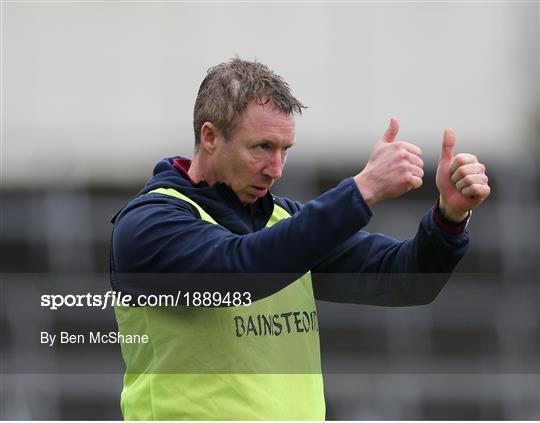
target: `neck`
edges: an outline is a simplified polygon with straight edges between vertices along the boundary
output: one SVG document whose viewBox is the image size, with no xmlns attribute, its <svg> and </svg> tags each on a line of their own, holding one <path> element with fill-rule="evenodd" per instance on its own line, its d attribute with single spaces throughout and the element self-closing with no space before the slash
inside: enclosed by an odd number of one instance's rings
<svg viewBox="0 0 540 423">
<path fill-rule="evenodd" d="M 188 171 L 189 177 L 196 183 L 203 181 L 207 182 L 210 185 L 217 183 L 214 173 L 211 169 L 211 167 L 208 160 L 202 157 L 202 155 L 197 152 L 193 159 L 190 167 Z"/>
</svg>

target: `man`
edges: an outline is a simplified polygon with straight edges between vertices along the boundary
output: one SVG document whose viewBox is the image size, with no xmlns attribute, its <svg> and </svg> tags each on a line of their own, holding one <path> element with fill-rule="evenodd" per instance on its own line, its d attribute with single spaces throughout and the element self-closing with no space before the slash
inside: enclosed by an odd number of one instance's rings
<svg viewBox="0 0 540 423">
<path fill-rule="evenodd" d="M 116 307 L 120 332 L 148 334 L 148 344 L 121 345 L 127 366 L 121 408 L 126 419 L 237 419 L 325 419 L 315 299 L 390 306 L 425 304 L 433 301 L 469 244 L 465 227 L 471 210 L 483 202 L 490 192 L 484 166 L 471 154 L 454 154 L 455 136 L 452 129 L 445 130 L 436 180 L 440 195 L 437 203 L 422 219 L 416 236 L 404 242 L 360 230 L 370 221 L 372 205 L 420 187 L 423 175 L 422 151 L 413 144 L 396 141 L 398 122 L 394 117 L 363 170 L 306 205 L 271 195 L 269 189 L 281 176 L 289 150 L 295 142 L 295 116 L 305 107 L 291 95 L 288 85 L 263 64 L 234 59 L 210 69 L 199 90 L 194 111 L 195 153 L 193 160 L 177 157 L 159 161 L 148 184 L 114 219 L 111 256 L 112 288 L 140 297 L 155 294 L 181 292 L 179 307 Z"/>
</svg>

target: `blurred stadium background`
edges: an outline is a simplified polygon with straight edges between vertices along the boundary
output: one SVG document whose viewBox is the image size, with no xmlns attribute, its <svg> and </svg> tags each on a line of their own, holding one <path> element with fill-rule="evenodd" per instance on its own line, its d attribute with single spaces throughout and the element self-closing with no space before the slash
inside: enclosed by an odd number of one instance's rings
<svg viewBox="0 0 540 423">
<path fill-rule="evenodd" d="M 122 364 L 118 348 L 94 350 L 86 347 L 52 350 L 35 344 L 38 331 L 89 327 L 114 330 L 114 314 L 77 311 L 44 314 L 30 298 L 39 290 L 75 283 L 74 289 L 106 291 L 111 216 L 142 187 L 156 161 L 170 155 L 191 156 L 193 140 L 191 121 L 195 95 L 207 68 L 235 55 L 264 62 L 289 82 L 296 96 L 310 107 L 297 122 L 297 142 L 275 193 L 306 201 L 362 169 L 374 144 L 393 114 L 401 121 L 400 139 L 416 143 L 425 151 L 426 175 L 422 189 L 376 207 L 368 229 L 403 238 L 413 235 L 421 216 L 435 200 L 434 174 L 444 127 L 456 128 L 459 151 L 475 152 L 487 166 L 493 194 L 474 214 L 469 228 L 472 236 L 470 251 L 439 298 L 430 306 L 396 309 L 319 303 L 319 310 L 329 419 L 519 419 L 540 419 L 539 226 L 539 7 L 537 2 L 374 2 L 278 3 L 55 2 L 2 2 L 1 274 L 0 348 L 2 368 L 1 419 L 118 419 Z"/>
</svg>

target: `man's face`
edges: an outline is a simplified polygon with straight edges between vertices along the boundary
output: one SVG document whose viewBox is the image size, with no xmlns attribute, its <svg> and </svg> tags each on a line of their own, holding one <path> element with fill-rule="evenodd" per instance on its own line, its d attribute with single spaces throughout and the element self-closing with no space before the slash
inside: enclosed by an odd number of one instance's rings
<svg viewBox="0 0 540 423">
<path fill-rule="evenodd" d="M 223 182 L 230 187 L 244 204 L 249 204 L 264 196 L 273 183 L 281 178 L 282 172 L 286 159 L 287 151 L 293 144 L 295 136 L 295 123 L 294 118 L 274 109 L 270 104 L 260 105 L 255 102 L 251 102 L 242 116 L 241 120 L 226 143 L 221 136 L 217 142 L 215 151 L 212 155 L 212 166 L 217 181 Z"/>
</svg>

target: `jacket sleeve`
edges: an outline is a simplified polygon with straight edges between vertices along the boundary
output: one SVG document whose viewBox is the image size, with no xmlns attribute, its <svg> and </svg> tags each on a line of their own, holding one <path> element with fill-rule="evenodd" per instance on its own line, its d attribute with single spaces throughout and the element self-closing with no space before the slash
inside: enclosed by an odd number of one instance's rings
<svg viewBox="0 0 540 423">
<path fill-rule="evenodd" d="M 113 275 L 113 288 L 135 294 L 143 294 L 173 291 L 180 288 L 213 291 L 231 290 L 231 284 L 222 282 L 225 274 L 236 274 L 228 279 L 236 290 L 250 292 L 255 300 L 271 295 L 296 280 L 298 276 L 310 270 L 327 255 L 368 223 L 371 213 L 351 177 L 307 204 L 290 218 L 282 220 L 271 227 L 245 235 L 237 235 L 221 226 L 202 221 L 192 206 L 182 201 L 151 193 L 152 199 L 141 204 L 129 206 L 118 216 L 113 230 L 112 241 L 111 266 Z M 191 275 L 174 284 L 166 277 L 166 273 L 177 275 L 181 273 Z M 206 277 L 193 274 L 217 274 L 219 277 Z M 152 274 L 152 283 L 148 282 L 148 274 Z M 266 278 L 260 275 L 265 273 L 273 275 Z M 136 277 L 139 273 L 147 276 Z"/>
<path fill-rule="evenodd" d="M 469 238 L 467 231 L 457 235 L 446 232 L 435 223 L 432 209 L 423 216 L 416 235 L 412 238 L 401 242 L 381 234 L 373 234 L 363 231 L 359 231 L 333 251 L 330 255 L 313 268 L 314 293 L 317 299 L 337 302 L 354 303 L 388 306 L 401 306 L 427 304 L 434 300 L 449 278 L 455 267 L 467 250 Z"/>
</svg>

